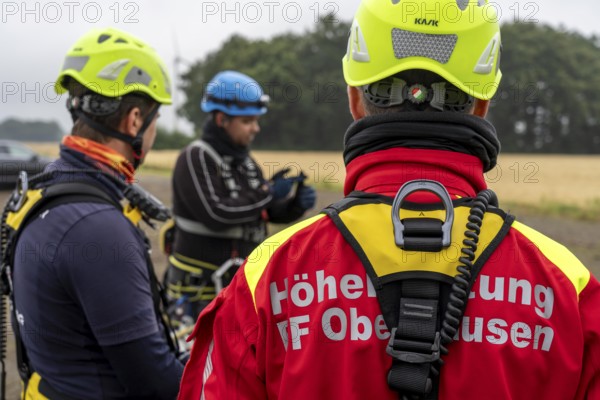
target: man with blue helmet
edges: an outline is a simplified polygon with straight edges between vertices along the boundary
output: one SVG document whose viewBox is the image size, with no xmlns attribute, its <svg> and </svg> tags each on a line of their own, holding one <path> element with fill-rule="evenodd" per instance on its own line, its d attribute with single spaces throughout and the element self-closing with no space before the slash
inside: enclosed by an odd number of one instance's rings
<svg viewBox="0 0 600 400">
<path fill-rule="evenodd" d="M 231 279 L 237 267 L 266 236 L 266 222 L 288 223 L 297 219 L 315 204 L 316 196 L 314 189 L 303 184 L 304 176 L 286 177 L 286 171 L 277 172 L 271 181 L 266 181 L 260 167 L 250 155 L 249 146 L 260 130 L 259 117 L 267 112 L 268 97 L 258 83 L 247 75 L 234 71 L 224 71 L 217 74 L 207 85 L 201 107 L 203 111 L 211 114 L 204 127 L 202 137 L 184 149 L 177 160 L 173 176 L 173 209 L 175 217 L 174 241 L 169 257 L 169 266 L 165 279 L 168 292 L 173 302 L 171 313 L 177 321 L 189 317 L 187 322 L 193 322 L 198 314 Z"/>
</svg>

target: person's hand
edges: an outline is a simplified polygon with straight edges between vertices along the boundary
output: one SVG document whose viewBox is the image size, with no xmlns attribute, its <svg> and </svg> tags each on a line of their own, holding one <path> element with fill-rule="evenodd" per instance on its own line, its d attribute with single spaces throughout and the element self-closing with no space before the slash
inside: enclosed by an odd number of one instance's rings
<svg viewBox="0 0 600 400">
<path fill-rule="evenodd" d="M 298 189 L 296 196 L 297 203 L 302 209 L 307 210 L 314 207 L 316 202 L 316 190 L 309 186 L 305 186 L 301 184 Z"/>
<path fill-rule="evenodd" d="M 290 170 L 290 168 L 284 168 L 274 173 L 271 179 L 273 181 L 277 180 L 278 179 L 285 178 L 285 176 Z"/>
<path fill-rule="evenodd" d="M 274 200 L 278 200 L 286 198 L 292 190 L 293 184 L 297 181 L 297 177 L 289 178 L 285 178 L 285 173 L 289 172 L 289 168 L 279 171 L 273 175 L 271 186 L 271 192 Z"/>
</svg>

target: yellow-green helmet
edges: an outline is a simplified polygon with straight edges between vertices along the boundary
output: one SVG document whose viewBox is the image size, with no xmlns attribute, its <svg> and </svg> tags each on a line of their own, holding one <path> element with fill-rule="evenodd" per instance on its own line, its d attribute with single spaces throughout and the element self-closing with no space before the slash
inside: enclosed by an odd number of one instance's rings
<svg viewBox="0 0 600 400">
<path fill-rule="evenodd" d="M 487 0 L 362 0 L 354 19 L 350 34 L 347 52 L 343 59 L 344 77 L 348 85 L 358 87 L 379 81 L 403 71 L 416 69 L 434 72 L 465 92 L 478 99 L 489 100 L 495 94 L 502 76 L 499 66 L 501 42 L 498 18 L 494 6 Z"/>
<path fill-rule="evenodd" d="M 55 91 L 59 94 L 66 92 L 65 77 L 71 77 L 94 92 L 107 97 L 119 97 L 134 92 L 143 92 L 160 104 L 171 104 L 171 95 L 170 82 L 166 67 L 154 49 L 144 42 L 130 34 L 114 28 L 103 29 L 92 29 L 80 38 L 67 53 L 63 66 L 55 85 Z"/>
</svg>

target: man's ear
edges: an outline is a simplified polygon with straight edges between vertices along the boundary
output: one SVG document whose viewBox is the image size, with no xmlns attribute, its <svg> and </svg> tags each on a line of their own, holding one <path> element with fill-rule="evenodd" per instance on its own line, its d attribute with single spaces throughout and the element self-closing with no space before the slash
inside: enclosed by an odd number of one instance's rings
<svg viewBox="0 0 600 400">
<path fill-rule="evenodd" d="M 225 124 L 228 120 L 225 114 L 221 112 L 216 112 L 215 117 L 215 122 L 217 126 L 221 128 L 225 128 Z"/>
<path fill-rule="evenodd" d="M 347 86 L 347 94 L 348 96 L 350 113 L 355 121 L 363 118 L 366 114 L 364 109 L 362 92 L 359 88 L 351 86 Z"/>
<path fill-rule="evenodd" d="M 143 123 L 143 119 L 141 116 L 141 111 L 139 107 L 133 107 L 126 115 L 121 121 L 120 128 L 120 132 L 126 135 L 130 136 L 135 137 L 140 129 Z"/>
</svg>

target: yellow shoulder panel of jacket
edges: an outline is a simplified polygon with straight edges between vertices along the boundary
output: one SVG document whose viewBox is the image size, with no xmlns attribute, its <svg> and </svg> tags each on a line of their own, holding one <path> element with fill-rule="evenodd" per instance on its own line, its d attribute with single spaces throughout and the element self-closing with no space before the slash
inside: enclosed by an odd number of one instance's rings
<svg viewBox="0 0 600 400">
<path fill-rule="evenodd" d="M 578 295 L 580 294 L 587 285 L 590 279 L 591 275 L 589 271 L 567 248 L 533 229 L 517 221 L 516 220 L 512 227 L 521 233 L 537 247 L 539 251 L 563 272 L 573 285 Z"/>
<path fill-rule="evenodd" d="M 456 276 L 456 271 L 461 255 L 462 242 L 465 238 L 466 225 L 470 210 L 467 206 L 454 208 L 455 217 L 451 234 L 452 242 L 450 246 L 438 253 L 411 251 L 405 251 L 396 246 L 394 238 L 394 231 L 391 215 L 391 206 L 384 204 L 364 204 L 354 206 L 340 213 L 339 217 L 345 226 L 361 247 L 378 277 L 382 277 L 403 272 L 435 272 L 452 277 Z M 495 213 L 486 213 L 479 238 L 479 245 L 475 254 L 476 260 L 494 240 L 503 226 L 505 220 Z M 445 210 L 423 211 L 415 211 L 402 209 L 400 213 L 402 218 L 433 218 L 443 220 L 445 216 Z"/>
<path fill-rule="evenodd" d="M 294 234 L 319 220 L 328 217 L 324 214 L 320 214 L 300 222 L 268 238 L 249 255 L 244 270 L 245 278 L 250 289 L 255 307 L 256 309 L 255 289 L 271 257 L 278 248 L 291 238 Z"/>
<path fill-rule="evenodd" d="M 6 224 L 15 230 L 19 229 L 19 228 L 25 217 L 31 209 L 42 197 L 42 189 L 38 189 L 36 190 L 29 190 L 27 193 L 27 197 L 25 202 L 21 208 L 16 212 L 10 212 L 7 217 Z"/>
</svg>

